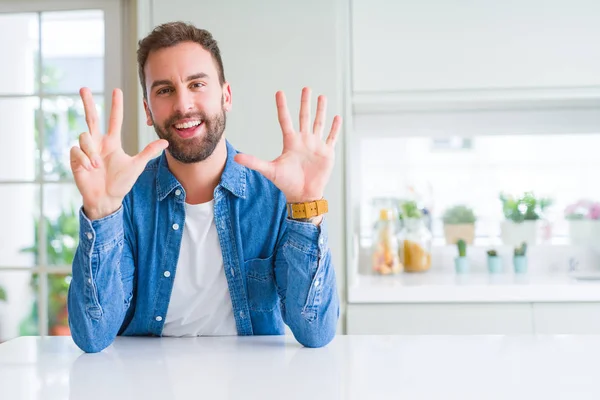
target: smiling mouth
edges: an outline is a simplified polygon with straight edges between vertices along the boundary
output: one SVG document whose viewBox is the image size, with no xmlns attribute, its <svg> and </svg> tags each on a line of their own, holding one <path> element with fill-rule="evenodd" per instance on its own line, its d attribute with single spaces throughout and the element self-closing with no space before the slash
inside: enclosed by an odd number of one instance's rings
<svg viewBox="0 0 600 400">
<path fill-rule="evenodd" d="M 182 123 L 172 124 L 173 127 L 181 137 L 185 138 L 193 136 L 199 127 L 203 125 L 204 121 L 200 120 L 193 120 L 195 121 L 190 121 Z"/>
</svg>

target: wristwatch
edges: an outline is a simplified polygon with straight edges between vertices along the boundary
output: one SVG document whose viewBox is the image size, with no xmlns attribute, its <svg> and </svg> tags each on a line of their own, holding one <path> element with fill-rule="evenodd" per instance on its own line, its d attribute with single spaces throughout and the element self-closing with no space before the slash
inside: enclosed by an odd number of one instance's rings
<svg viewBox="0 0 600 400">
<path fill-rule="evenodd" d="M 320 199 L 315 201 L 298 203 L 288 203 L 287 206 L 288 217 L 295 220 L 300 220 L 307 219 L 321 215 L 328 212 L 328 203 L 326 199 Z"/>
</svg>

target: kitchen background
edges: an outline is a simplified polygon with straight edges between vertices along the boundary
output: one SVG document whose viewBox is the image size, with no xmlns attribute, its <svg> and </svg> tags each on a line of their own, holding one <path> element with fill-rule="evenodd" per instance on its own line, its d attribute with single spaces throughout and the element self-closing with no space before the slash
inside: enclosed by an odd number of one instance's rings
<svg viewBox="0 0 600 400">
<path fill-rule="evenodd" d="M 338 143 L 336 166 L 328 187 L 330 240 L 342 304 L 339 333 L 587 333 L 600 332 L 600 226 L 600 186 L 595 178 L 600 169 L 597 151 L 600 145 L 600 3 L 593 0 L 526 0 L 500 3 L 492 0 L 409 0 L 207 1 L 176 0 L 0 1 L 0 113 L 0 146 L 5 150 L 0 162 L 0 243 L 0 341 L 21 335 L 68 335 L 65 303 L 71 263 L 78 236 L 77 210 L 81 203 L 70 176 L 67 153 L 85 127 L 78 88 L 91 86 L 103 118 L 112 87 L 123 87 L 126 103 L 124 145 L 129 153 L 137 152 L 156 135 L 145 126 L 135 61 L 136 42 L 158 23 L 182 19 L 212 31 L 219 42 L 233 93 L 233 109 L 228 118 L 227 138 L 241 150 L 271 160 L 281 152 L 281 135 L 275 112 L 274 92 L 285 90 L 292 114 L 298 112 L 300 89 L 307 85 L 329 97 L 329 122 L 335 112 L 344 116 L 344 131 Z"/>
</svg>

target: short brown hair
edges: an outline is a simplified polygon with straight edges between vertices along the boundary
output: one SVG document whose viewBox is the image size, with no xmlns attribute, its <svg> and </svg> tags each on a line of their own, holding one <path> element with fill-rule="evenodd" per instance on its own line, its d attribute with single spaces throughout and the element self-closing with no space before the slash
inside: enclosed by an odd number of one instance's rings
<svg viewBox="0 0 600 400">
<path fill-rule="evenodd" d="M 179 21 L 162 24 L 154 28 L 153 31 L 140 41 L 137 53 L 138 72 L 143 91 L 144 98 L 147 98 L 144 68 L 148 57 L 151 51 L 171 47 L 183 42 L 193 42 L 197 43 L 211 54 L 218 70 L 220 84 L 223 85 L 225 80 L 223 64 L 218 44 L 209 31 L 197 28 L 190 24 Z"/>
</svg>

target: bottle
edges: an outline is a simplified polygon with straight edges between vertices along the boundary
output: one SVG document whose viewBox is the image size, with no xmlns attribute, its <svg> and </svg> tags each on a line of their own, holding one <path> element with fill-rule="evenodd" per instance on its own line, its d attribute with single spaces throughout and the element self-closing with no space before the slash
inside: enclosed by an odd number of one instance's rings
<svg viewBox="0 0 600 400">
<path fill-rule="evenodd" d="M 407 218 L 404 222 L 404 227 L 401 236 L 403 238 L 402 253 L 401 258 L 405 272 L 423 272 L 429 270 L 431 266 L 431 256 L 432 236 L 431 232 L 427 227 L 424 218 Z"/>
<path fill-rule="evenodd" d="M 373 235 L 372 260 L 372 268 L 374 272 L 384 275 L 396 274 L 402 271 L 402 266 L 399 255 L 399 244 L 397 240 L 397 222 L 391 209 L 387 208 L 380 209 L 379 219 L 375 226 Z"/>
</svg>

